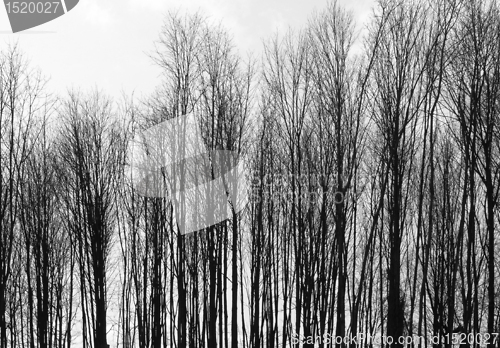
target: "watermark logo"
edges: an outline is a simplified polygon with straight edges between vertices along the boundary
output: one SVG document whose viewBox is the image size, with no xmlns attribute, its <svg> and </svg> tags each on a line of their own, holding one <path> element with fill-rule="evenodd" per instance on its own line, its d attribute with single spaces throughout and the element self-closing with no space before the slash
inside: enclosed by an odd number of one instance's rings
<svg viewBox="0 0 500 348">
<path fill-rule="evenodd" d="M 9 0 L 4 0 L 5 6 L 13 33 L 15 33 L 35 27 L 55 19 L 63 15 L 71 10 L 78 4 L 79 0 L 29 0 L 25 1 Z"/>
<path fill-rule="evenodd" d="M 194 114 L 188 114 L 158 124 L 137 135 L 129 148 L 133 181 L 138 193 L 146 197 L 166 197 L 170 199 L 174 208 L 176 222 L 181 234 L 191 233 L 211 226 L 230 218 L 247 204 L 247 177 L 245 161 L 240 159 L 237 153 L 232 151 L 220 150 L 209 151 L 204 143 Z"/>
</svg>

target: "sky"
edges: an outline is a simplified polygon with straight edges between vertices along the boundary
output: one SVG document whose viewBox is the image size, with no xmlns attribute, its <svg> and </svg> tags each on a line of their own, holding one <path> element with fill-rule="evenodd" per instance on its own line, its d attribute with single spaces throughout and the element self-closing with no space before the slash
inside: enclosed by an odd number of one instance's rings
<svg viewBox="0 0 500 348">
<path fill-rule="evenodd" d="M 76 88 L 86 91 L 96 88 L 113 97 L 120 97 L 122 93 L 129 95 L 133 92 L 136 97 L 147 96 L 161 83 L 160 70 L 147 55 L 152 53 L 166 14 L 170 11 L 193 13 L 197 11 L 220 23 L 233 37 L 235 45 L 244 57 L 250 51 L 256 56 L 261 54 L 263 40 L 271 37 L 275 32 L 284 33 L 288 27 L 296 29 L 303 27 L 314 12 L 325 8 L 328 0 L 266 0 L 80 0 L 79 4 L 67 14 L 40 26 L 16 34 L 12 34 L 5 7 L 0 5 L 0 50 L 8 44 L 18 43 L 19 47 L 29 60 L 32 67 L 38 67 L 49 80 L 48 86 L 51 91 L 63 95 L 67 90 Z M 357 21 L 362 23 L 369 17 L 374 0 L 339 0 L 340 4 L 353 12 Z"/>
</svg>

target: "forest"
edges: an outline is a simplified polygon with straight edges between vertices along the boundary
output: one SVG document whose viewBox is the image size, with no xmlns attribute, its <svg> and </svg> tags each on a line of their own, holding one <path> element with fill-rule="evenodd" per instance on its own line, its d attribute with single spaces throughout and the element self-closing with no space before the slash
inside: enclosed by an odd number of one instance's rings
<svg viewBox="0 0 500 348">
<path fill-rule="evenodd" d="M 0 348 L 125 348 L 350 347 L 370 348 L 435 347 L 500 347 L 497 337 L 500 330 L 500 200 L 500 3 L 495 0 L 378 0 L 367 23 L 356 23 L 354 14 L 334 0 L 310 16 L 306 26 L 268 35 L 260 56 L 241 53 L 230 31 L 201 13 L 168 12 L 149 58 L 161 69 L 162 82 L 149 97 L 113 99 L 97 88 L 91 91 L 72 90 L 64 95 L 51 94 L 42 69 L 32 67 L 19 44 L 1 46 L 0 58 Z M 189 114 L 194 115 L 206 149 L 231 151 L 246 167 L 248 203 L 240 210 L 233 209 L 230 218 L 191 233 L 181 233 L 169 191 L 158 197 L 142 194 L 131 168 L 130 144 L 146 129 Z M 384 340 L 350 339 L 373 336 Z"/>
</svg>

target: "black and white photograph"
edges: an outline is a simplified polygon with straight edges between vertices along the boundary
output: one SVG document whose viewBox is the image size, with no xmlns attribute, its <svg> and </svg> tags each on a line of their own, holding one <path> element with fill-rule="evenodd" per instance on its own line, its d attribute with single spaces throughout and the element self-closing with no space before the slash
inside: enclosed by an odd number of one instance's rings
<svg viewBox="0 0 500 348">
<path fill-rule="evenodd" d="M 500 0 L 4 0 L 0 10 L 0 348 L 500 348 Z"/>
</svg>

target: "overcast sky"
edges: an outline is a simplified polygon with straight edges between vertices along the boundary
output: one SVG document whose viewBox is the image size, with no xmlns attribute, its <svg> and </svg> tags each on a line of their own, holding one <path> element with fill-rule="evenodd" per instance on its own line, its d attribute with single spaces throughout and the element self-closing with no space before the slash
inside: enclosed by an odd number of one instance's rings
<svg viewBox="0 0 500 348">
<path fill-rule="evenodd" d="M 147 95 L 159 84 L 159 70 L 146 54 L 153 51 L 153 43 L 158 37 L 165 13 L 171 10 L 194 12 L 198 10 L 212 19 L 220 22 L 233 35 L 237 48 L 244 54 L 248 51 L 261 52 L 262 40 L 269 37 L 277 30 L 284 32 L 288 27 L 301 28 L 313 12 L 325 8 L 327 0 L 288 1 L 284 0 L 89 0 L 81 0 L 71 12 L 50 22 L 24 32 L 12 35 L 5 8 L 0 5 L 0 45 L 18 42 L 21 49 L 28 57 L 32 65 L 40 68 L 45 76 L 50 78 L 49 86 L 54 92 L 62 93 L 69 88 L 76 87 L 86 90 L 97 87 L 112 96 L 119 96 L 122 91 L 128 94 L 135 91 L 136 96 Z M 361 22 L 369 16 L 374 0 L 339 0 L 342 5 L 354 12 L 357 20 Z"/>
</svg>

